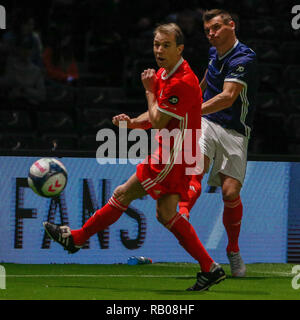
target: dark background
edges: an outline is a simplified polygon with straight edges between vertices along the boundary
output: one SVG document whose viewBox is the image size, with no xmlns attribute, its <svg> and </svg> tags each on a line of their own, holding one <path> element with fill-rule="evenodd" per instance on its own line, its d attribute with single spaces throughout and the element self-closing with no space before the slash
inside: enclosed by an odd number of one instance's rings
<svg viewBox="0 0 300 320">
<path fill-rule="evenodd" d="M 293 30 L 291 23 L 293 16 L 291 9 L 298 2 L 273 0 L 262 1 L 254 0 L 240 1 L 214 0 L 210 1 L 134 0 L 47 1 L 40 2 L 22 1 L 2 1 L 0 4 L 6 7 L 6 30 L 0 30 L 0 80 L 5 74 L 7 60 L 14 54 L 14 47 L 18 42 L 7 45 L 5 38 L 12 31 L 19 40 L 20 26 L 30 18 L 34 20 L 34 34 L 40 39 L 40 62 L 33 62 L 42 71 L 47 98 L 42 102 L 34 103 L 25 99 L 13 99 L 9 93 L 13 89 L 0 84 L 0 152 L 31 150 L 39 151 L 64 150 L 86 150 L 95 151 L 100 143 L 95 141 L 96 132 L 102 128 L 116 129 L 111 122 L 112 115 L 125 112 L 132 116 L 146 111 L 146 103 L 139 74 L 147 67 L 156 67 L 152 51 L 153 28 L 160 22 L 177 22 L 183 29 L 185 36 L 184 58 L 188 61 L 200 80 L 207 65 L 207 54 L 209 45 L 203 32 L 201 16 L 204 9 L 225 8 L 239 17 L 239 26 L 237 34 L 240 41 L 251 47 L 257 53 L 259 65 L 259 87 L 254 126 L 249 146 L 249 154 L 268 155 L 300 155 L 300 30 Z M 78 67 L 78 77 L 75 81 L 57 80 L 50 77 L 44 65 L 43 56 L 46 48 L 58 42 L 68 44 L 68 54 L 73 56 L 73 61 Z"/>
</svg>

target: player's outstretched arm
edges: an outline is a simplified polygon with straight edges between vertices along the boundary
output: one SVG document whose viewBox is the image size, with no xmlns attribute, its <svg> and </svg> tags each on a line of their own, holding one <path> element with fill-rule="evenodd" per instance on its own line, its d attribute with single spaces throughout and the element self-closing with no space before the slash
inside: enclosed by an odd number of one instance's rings
<svg viewBox="0 0 300 320">
<path fill-rule="evenodd" d="M 151 124 L 149 120 L 149 116 L 148 111 L 144 113 L 135 118 L 131 118 L 127 115 L 125 114 L 121 114 L 117 115 L 112 118 L 112 121 L 114 125 L 119 126 L 121 121 L 123 121 L 127 122 L 127 127 L 130 129 L 146 129 L 144 130 L 151 128 Z"/>
<path fill-rule="evenodd" d="M 228 82 L 224 82 L 223 91 L 219 94 L 208 100 L 202 104 L 202 114 L 208 114 L 212 113 L 231 107 L 234 102 L 239 95 L 242 90 L 244 86 L 241 84 L 236 82 L 232 82 L 226 81 Z"/>
</svg>

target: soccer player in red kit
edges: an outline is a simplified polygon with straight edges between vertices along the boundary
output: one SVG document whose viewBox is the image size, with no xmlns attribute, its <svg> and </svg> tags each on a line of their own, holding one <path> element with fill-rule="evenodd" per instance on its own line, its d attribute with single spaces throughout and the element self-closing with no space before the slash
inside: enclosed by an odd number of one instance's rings
<svg viewBox="0 0 300 320">
<path fill-rule="evenodd" d="M 45 222 L 44 227 L 51 238 L 59 243 L 71 253 L 75 252 L 93 235 L 117 221 L 132 201 L 149 193 L 157 202 L 157 218 L 178 240 L 181 245 L 200 265 L 201 271 L 197 273 L 197 282 L 191 287 L 187 289 L 191 291 L 202 291 L 225 279 L 225 273 L 221 266 L 213 261 L 200 241 L 193 227 L 187 219 L 176 211 L 179 200 L 188 200 L 187 194 L 189 186 L 188 169 L 197 168 L 197 163 L 192 164 L 186 156 L 190 156 L 194 151 L 197 130 L 201 128 L 201 105 L 202 99 L 198 79 L 182 56 L 182 52 L 184 48 L 182 31 L 175 23 L 159 25 L 154 32 L 154 53 L 157 63 L 160 68 L 157 73 L 152 69 L 147 69 L 140 75 L 145 91 L 148 107 L 148 111 L 133 119 L 124 114 L 118 115 L 113 118 L 113 123 L 118 126 L 121 121 L 126 121 L 128 128 L 150 128 L 159 129 L 156 136 L 159 147 L 138 166 L 136 172 L 124 184 L 117 187 L 106 205 L 99 210 L 85 223 L 81 229 L 73 230 L 66 226 L 59 226 Z M 166 133 L 175 132 L 173 139 Z M 170 147 L 168 151 L 164 158 L 164 151 Z M 169 138 L 166 143 L 165 136 Z"/>
</svg>

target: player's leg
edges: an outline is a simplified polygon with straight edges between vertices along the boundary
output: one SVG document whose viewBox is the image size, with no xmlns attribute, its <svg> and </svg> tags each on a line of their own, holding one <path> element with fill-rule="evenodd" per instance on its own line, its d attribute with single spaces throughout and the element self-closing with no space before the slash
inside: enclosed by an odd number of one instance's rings
<svg viewBox="0 0 300 320">
<path fill-rule="evenodd" d="M 232 270 L 232 275 L 236 274 L 236 270 L 242 270 L 238 272 L 241 276 L 245 271 L 245 267 L 240 256 L 238 242 L 240 232 L 243 209 L 242 203 L 239 195 L 245 176 L 247 164 L 247 155 L 248 139 L 243 135 L 233 130 L 226 129 L 214 123 L 207 121 L 211 129 L 211 134 L 214 135 L 215 141 L 214 139 L 215 150 L 213 159 L 214 159 L 208 180 L 208 184 L 212 186 L 221 186 L 222 190 L 224 206 L 223 222 L 228 236 L 228 241 L 227 252 L 230 263 L 234 267 Z M 236 268 L 238 265 L 241 267 Z"/>
<path fill-rule="evenodd" d="M 199 175 L 194 175 L 190 177 L 188 195 L 188 200 L 186 201 L 180 201 L 178 205 L 179 207 L 179 213 L 183 215 L 184 215 L 188 220 L 190 216 L 190 212 L 192 208 L 201 194 L 201 181 L 203 177 L 203 174 Z"/>
<path fill-rule="evenodd" d="M 45 222 L 44 226 L 49 235 L 56 241 L 63 245 L 66 249 L 72 253 L 79 250 L 72 250 L 73 246 L 78 247 L 82 246 L 91 236 L 100 231 L 105 229 L 110 225 L 116 222 L 127 208 L 130 202 L 147 194 L 146 193 L 134 173 L 124 184 L 117 187 L 105 206 L 95 212 L 81 228 L 76 230 L 72 230 L 66 226 L 61 227 Z"/>
<path fill-rule="evenodd" d="M 228 239 L 228 244 L 226 249 L 227 253 L 230 263 L 232 275 L 241 277 L 245 275 L 246 269 L 244 264 L 240 255 L 240 251 L 238 241 L 241 227 L 241 223 L 243 214 L 243 207 L 242 202 L 240 196 L 240 191 L 242 187 L 241 182 L 234 178 L 227 176 L 223 174 L 220 174 L 222 191 L 224 206 L 223 219 L 223 223 L 227 233 Z"/>
<path fill-rule="evenodd" d="M 116 222 L 127 208 L 132 201 L 145 195 L 146 194 L 135 174 L 134 173 L 124 184 L 117 187 L 114 191 L 112 197 L 108 201 L 106 205 L 94 213 L 83 226 L 81 229 L 72 231 L 72 235 L 74 239 L 74 242 L 81 245 L 94 234 L 100 231 L 106 229 L 110 225 Z"/>
<path fill-rule="evenodd" d="M 195 258 L 199 263 L 201 267 L 202 271 L 209 271 L 213 260 L 209 255 L 203 246 L 198 237 L 192 225 L 181 215 L 177 211 L 177 206 L 179 199 L 179 195 L 175 194 L 168 194 L 163 196 L 157 200 L 157 217 L 158 221 L 162 223 L 165 227 L 173 233 L 185 250 Z"/>
<path fill-rule="evenodd" d="M 204 155 L 204 169 L 202 174 L 190 176 L 189 186 L 188 197 L 188 201 L 180 201 L 178 205 L 179 207 L 179 213 L 184 215 L 185 216 L 189 219 L 190 213 L 191 210 L 199 197 L 200 197 L 201 193 L 201 182 L 204 175 L 209 170 L 210 160 L 208 156 Z"/>
<path fill-rule="evenodd" d="M 198 142 L 201 152 L 203 156 L 203 174 L 195 176 L 191 176 L 188 195 L 189 200 L 185 202 L 179 202 L 179 212 L 184 215 L 188 217 L 191 210 L 201 193 L 201 182 L 204 174 L 208 172 L 211 164 L 215 156 L 216 148 L 216 144 L 215 142 L 217 138 L 216 135 L 216 131 L 213 127 L 212 123 L 204 118 L 202 118 L 202 129 L 201 127 L 202 132 L 201 136 Z"/>
<path fill-rule="evenodd" d="M 221 183 L 224 206 L 223 219 L 223 223 L 227 232 L 228 238 L 227 252 L 238 252 L 239 250 L 238 241 L 240 230 L 243 211 L 242 203 L 240 197 L 240 191 L 242 186 L 239 181 L 231 177 L 221 174 Z"/>
<path fill-rule="evenodd" d="M 215 263 L 206 250 L 199 239 L 193 227 L 187 219 L 176 211 L 179 197 L 176 193 L 171 195 L 165 195 L 157 200 L 157 219 L 170 231 L 171 231 L 178 240 L 181 245 L 194 259 L 198 261 L 202 272 L 197 273 L 197 281 L 195 285 L 188 289 L 192 291 L 200 291 L 208 289 L 212 285 L 217 283 L 225 279 L 225 274 L 222 268 L 216 263 Z"/>
</svg>

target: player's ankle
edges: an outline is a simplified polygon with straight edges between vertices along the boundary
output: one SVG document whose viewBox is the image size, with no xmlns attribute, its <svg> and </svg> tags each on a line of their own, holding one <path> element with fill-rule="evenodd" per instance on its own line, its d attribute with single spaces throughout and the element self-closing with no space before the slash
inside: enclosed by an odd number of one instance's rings
<svg viewBox="0 0 300 320">
<path fill-rule="evenodd" d="M 231 245 L 233 246 L 229 246 L 226 248 L 226 252 L 229 253 L 233 253 L 231 252 L 236 253 L 240 251 L 240 250 L 238 246 L 239 245 Z"/>
<path fill-rule="evenodd" d="M 71 230 L 71 232 L 74 244 L 78 246 L 82 246 L 86 241 L 87 240 L 83 229 L 79 229 L 77 230 Z"/>
</svg>

